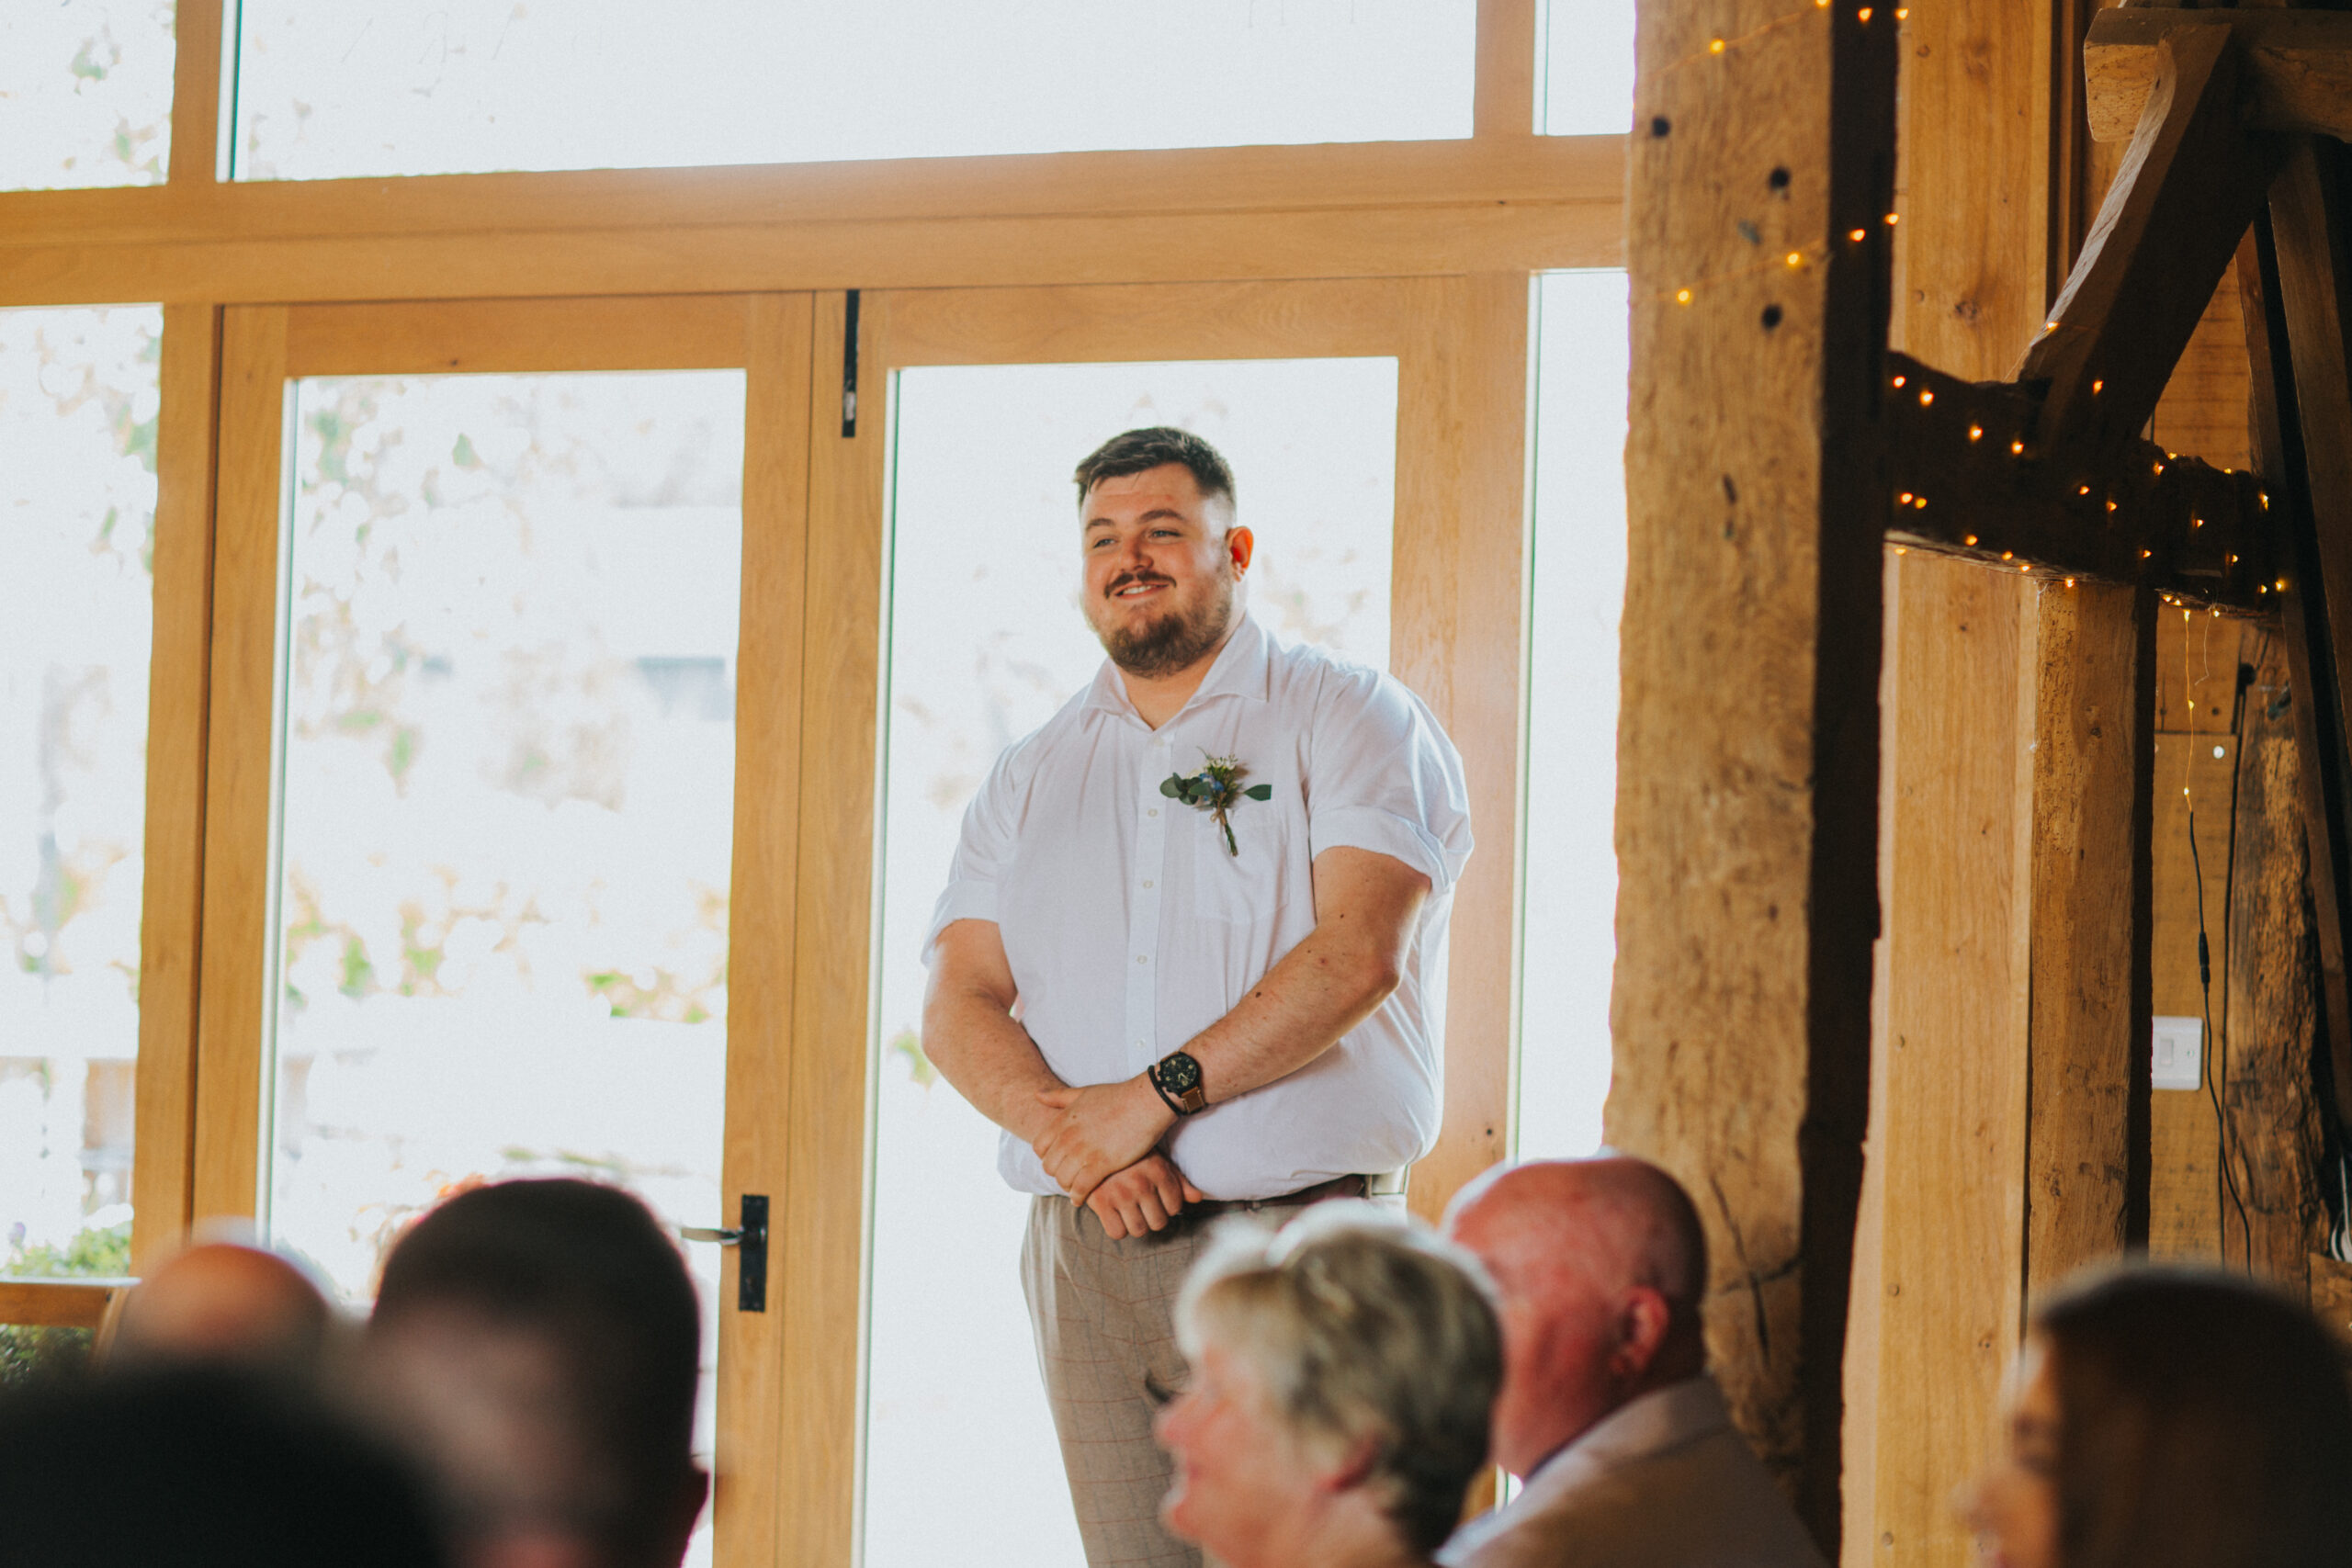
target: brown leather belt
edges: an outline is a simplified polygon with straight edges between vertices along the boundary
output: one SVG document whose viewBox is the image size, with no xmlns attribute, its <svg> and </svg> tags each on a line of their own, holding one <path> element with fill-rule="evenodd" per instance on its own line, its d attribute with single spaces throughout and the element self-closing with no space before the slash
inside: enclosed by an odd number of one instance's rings
<svg viewBox="0 0 2352 1568">
<path fill-rule="evenodd" d="M 1302 1207 L 1330 1199 L 1366 1197 L 1370 1180 L 1363 1175 L 1345 1175 L 1288 1193 L 1261 1199 L 1243 1200 L 1204 1200 L 1186 1204 L 1180 1217 L 1189 1220 L 1205 1220 L 1234 1213 L 1254 1213 L 1268 1209 Z"/>
</svg>

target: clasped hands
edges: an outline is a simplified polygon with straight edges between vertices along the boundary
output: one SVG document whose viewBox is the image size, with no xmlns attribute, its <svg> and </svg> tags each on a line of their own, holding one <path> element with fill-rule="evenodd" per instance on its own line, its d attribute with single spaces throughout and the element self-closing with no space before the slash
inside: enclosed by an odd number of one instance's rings
<svg viewBox="0 0 2352 1568">
<path fill-rule="evenodd" d="M 1141 1076 L 1116 1083 L 1040 1091 L 1036 1099 L 1055 1115 L 1032 1144 L 1047 1174 L 1077 1202 L 1092 1209 L 1112 1240 L 1162 1230 L 1187 1204 L 1205 1198 L 1157 1147 L 1176 1116 Z"/>
</svg>

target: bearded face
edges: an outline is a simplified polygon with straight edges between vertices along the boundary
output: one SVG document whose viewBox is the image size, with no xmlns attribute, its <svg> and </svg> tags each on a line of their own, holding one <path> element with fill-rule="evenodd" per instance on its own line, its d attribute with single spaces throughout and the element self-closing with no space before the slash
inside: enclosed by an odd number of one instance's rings
<svg viewBox="0 0 2352 1568">
<path fill-rule="evenodd" d="M 1088 622 L 1114 664 L 1130 676 L 1148 680 L 1176 675 L 1210 655 L 1220 646 L 1234 624 L 1238 583 L 1250 544 L 1248 530 L 1231 526 L 1227 503 L 1204 498 L 1188 468 L 1170 463 L 1141 473 L 1100 480 L 1088 495 L 1082 542 L 1081 602 Z"/>
</svg>

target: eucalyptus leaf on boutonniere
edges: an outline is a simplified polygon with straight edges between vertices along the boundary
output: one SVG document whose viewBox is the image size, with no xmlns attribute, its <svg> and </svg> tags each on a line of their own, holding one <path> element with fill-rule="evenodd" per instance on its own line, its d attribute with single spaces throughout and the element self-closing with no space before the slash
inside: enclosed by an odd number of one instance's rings
<svg viewBox="0 0 2352 1568">
<path fill-rule="evenodd" d="M 1238 847 L 1227 814 L 1244 797 L 1263 802 L 1272 799 L 1272 786 L 1265 784 L 1243 788 L 1239 782 L 1249 769 L 1234 757 L 1208 757 L 1201 772 L 1190 777 L 1173 773 L 1159 784 L 1161 795 L 1211 813 L 1225 837 L 1230 855 L 1238 857 Z"/>
</svg>

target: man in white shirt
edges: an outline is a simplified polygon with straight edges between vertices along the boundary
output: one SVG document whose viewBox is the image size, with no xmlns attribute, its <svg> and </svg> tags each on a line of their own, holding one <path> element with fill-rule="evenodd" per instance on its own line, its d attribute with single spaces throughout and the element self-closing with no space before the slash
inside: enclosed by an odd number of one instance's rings
<svg viewBox="0 0 2352 1568">
<path fill-rule="evenodd" d="M 1707 1280 L 1706 1245 L 1697 1212 L 1672 1176 L 1639 1159 L 1608 1157 L 1498 1168 L 1463 1190 L 1448 1214 L 1447 1232 L 1485 1264 L 1500 1295 L 1506 1374 L 1493 1416 L 1493 1457 L 1523 1484 L 1514 1500 L 1463 1527 L 1439 1553 L 1448 1568 L 1826 1568 L 1809 1535 L 1736 1429 L 1706 1365 L 1699 1309 Z"/>
<path fill-rule="evenodd" d="M 1023 1280 L 1089 1562 L 1191 1565 L 1200 1558 L 1158 1524 L 1170 1463 L 1151 1439 L 1150 1416 L 1184 1377 L 1170 1311 L 1209 1217 L 1233 1206 L 1283 1210 L 1327 1196 L 1353 1195 L 1426 1154 L 1439 1131 L 1446 922 L 1471 839 L 1459 757 L 1425 705 L 1387 675 L 1274 639 L 1247 615 L 1242 593 L 1255 539 L 1236 519 L 1232 474 L 1209 444 L 1181 430 L 1144 429 L 1113 438 L 1078 468 L 1082 608 L 1110 657 L 1091 686 L 1001 758 L 973 801 L 928 940 L 924 1049 L 940 1072 L 1003 1131 L 998 1169 L 1015 1190 L 1035 1195 L 1023 1256 Z"/>
</svg>

